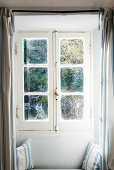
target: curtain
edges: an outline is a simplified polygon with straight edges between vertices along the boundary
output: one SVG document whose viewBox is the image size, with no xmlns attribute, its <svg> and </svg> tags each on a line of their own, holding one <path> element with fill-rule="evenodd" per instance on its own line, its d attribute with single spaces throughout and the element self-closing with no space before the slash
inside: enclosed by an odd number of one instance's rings
<svg viewBox="0 0 114 170">
<path fill-rule="evenodd" d="M 0 170 L 15 170 L 15 144 L 15 117 L 13 111 L 13 59 L 12 61 L 13 53 L 13 37 L 14 23 L 14 19 L 13 15 L 11 11 L 5 8 L 1 8 L 0 11 Z"/>
<path fill-rule="evenodd" d="M 112 9 L 106 9 L 104 13 L 103 26 L 103 45 L 102 72 L 102 81 L 100 82 L 104 82 L 102 84 L 102 106 L 103 124 L 103 170 L 107 170 L 109 169 L 114 170 L 114 10 Z"/>
</svg>

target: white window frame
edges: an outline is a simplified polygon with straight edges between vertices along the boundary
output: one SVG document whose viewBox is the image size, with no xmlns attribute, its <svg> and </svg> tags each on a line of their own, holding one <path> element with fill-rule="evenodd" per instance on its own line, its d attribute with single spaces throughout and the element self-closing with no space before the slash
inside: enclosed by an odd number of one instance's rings
<svg viewBox="0 0 114 170">
<path fill-rule="evenodd" d="M 17 98 L 19 95 L 19 98 L 17 102 L 17 104 L 19 108 L 19 117 L 18 126 L 18 130 L 53 130 L 53 104 L 52 106 L 53 98 L 53 93 L 52 88 L 53 90 L 53 85 L 52 81 L 53 77 L 52 54 L 52 33 L 46 32 L 38 32 L 36 33 L 31 32 L 27 33 L 19 33 L 15 34 L 15 40 L 17 44 L 17 51 L 16 62 L 18 63 L 17 66 L 17 87 Z M 48 94 L 48 120 L 29 120 L 25 121 L 24 118 L 23 111 L 24 113 L 24 100 L 23 96 L 25 93 L 24 94 L 24 47 L 24 38 L 29 38 L 46 39 L 48 38 L 48 58 L 48 64 L 44 66 L 44 64 L 38 64 L 35 66 L 42 67 L 48 67 L 48 92 L 45 93 L 47 96 Z M 35 92 L 34 95 L 39 94 L 39 95 L 43 94 L 44 96 L 44 93 L 40 93 Z M 34 94 L 30 92 L 28 93 L 25 94 L 32 94 Z M 33 67 L 30 65 L 29 65 L 29 66 Z"/>
<path fill-rule="evenodd" d="M 57 124 L 56 126 L 58 131 L 58 129 L 62 130 L 66 130 L 87 129 L 91 129 L 91 116 L 90 112 L 91 108 L 90 97 L 90 61 L 90 32 L 78 33 L 67 32 L 67 33 L 62 32 L 60 33 L 57 32 L 56 35 L 56 57 L 57 69 L 56 76 L 58 80 L 56 85 L 58 90 L 58 93 L 60 93 L 60 76 L 59 67 L 61 67 L 61 64 L 59 64 L 60 56 L 60 52 L 59 39 L 69 38 L 78 39 L 84 39 L 84 62 L 81 66 L 81 64 L 74 65 L 70 64 L 64 64 L 64 67 L 81 67 L 83 64 L 83 69 L 85 74 L 84 75 L 84 93 L 83 91 L 84 97 L 84 118 L 81 120 L 66 120 L 64 121 L 60 119 L 60 115 L 61 116 L 59 112 L 60 110 L 60 99 L 59 97 L 56 103 L 58 109 L 56 113 L 57 117 L 57 121 L 56 119 Z M 74 95 L 82 94 L 79 92 L 67 93 L 67 95 Z"/>
<path fill-rule="evenodd" d="M 14 38 L 15 36 L 15 43 L 17 47 L 17 52 L 15 59 L 15 64 L 16 70 L 21 70 L 16 72 L 15 77 L 16 87 L 17 85 L 16 92 L 16 104 L 19 108 L 18 129 L 20 131 L 26 131 L 36 130 L 40 131 L 59 130 L 63 130 L 90 129 L 92 128 L 91 123 L 92 123 L 91 118 L 91 114 L 90 109 L 91 111 L 90 94 L 90 40 L 91 42 L 90 36 L 90 32 L 76 33 L 78 32 L 53 32 L 51 31 L 43 32 L 37 31 L 39 32 L 19 32 L 15 33 Z M 86 71 L 87 75 L 86 73 L 84 76 L 84 88 L 85 93 L 84 100 L 89 102 L 88 103 L 84 103 L 87 107 L 88 108 L 84 112 L 84 119 L 80 120 L 74 120 L 68 121 L 70 120 L 61 121 L 60 118 L 60 102 L 59 97 L 57 101 L 56 98 L 55 93 L 56 87 L 58 90 L 60 94 L 59 87 L 60 89 L 59 82 L 59 65 L 58 67 L 59 59 L 59 38 L 70 38 L 80 38 L 85 39 L 84 53 L 84 69 L 88 68 Z M 24 50 L 23 39 L 25 38 L 48 38 L 49 43 L 48 52 L 48 56 L 49 66 L 48 70 L 49 96 L 48 113 L 49 117 L 49 121 L 42 120 L 34 121 L 36 120 L 30 121 L 24 121 L 23 118 L 24 103 L 23 98 L 23 93 L 22 93 L 24 89 L 23 84 L 24 86 L 24 69 L 23 71 L 24 65 L 24 60 L 22 56 L 24 55 Z M 35 93 L 33 94 L 37 94 L 39 93 Z"/>
</svg>

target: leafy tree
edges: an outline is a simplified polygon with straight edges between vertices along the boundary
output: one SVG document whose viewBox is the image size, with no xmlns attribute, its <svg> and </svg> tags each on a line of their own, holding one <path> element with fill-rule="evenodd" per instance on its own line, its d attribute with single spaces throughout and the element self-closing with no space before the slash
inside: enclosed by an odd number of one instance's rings
<svg viewBox="0 0 114 170">
<path fill-rule="evenodd" d="M 82 119 L 83 117 L 83 103 L 84 99 L 83 101 L 83 96 L 62 96 L 61 101 L 61 107 L 62 115 L 63 119 L 68 120 L 73 119 L 71 120 L 76 119 Z"/>
<path fill-rule="evenodd" d="M 27 62 L 26 59 L 27 61 L 27 41 L 28 40 L 24 39 L 24 64 L 28 63 Z"/>
<path fill-rule="evenodd" d="M 43 64 L 47 63 L 47 40 L 32 40 L 24 39 L 24 64 L 29 64 L 27 63 L 32 64 L 38 64 L 43 63 L 41 64 L 45 63 Z"/>
<path fill-rule="evenodd" d="M 79 39 L 62 39 L 60 43 L 60 49 L 61 59 L 60 57 L 61 64 L 81 64 L 83 63 L 84 47 L 83 40 Z"/>
<path fill-rule="evenodd" d="M 46 92 L 48 87 L 48 80 L 47 82 L 48 77 L 47 68 L 29 68 L 25 67 L 24 70 L 24 88 L 25 92 L 36 92 L 34 91 L 39 92 Z"/>
<path fill-rule="evenodd" d="M 43 119 L 48 117 L 48 100 L 47 96 L 35 95 L 29 95 L 31 96 L 25 95 L 24 99 L 25 107 L 25 120 L 32 119 Z"/>
<path fill-rule="evenodd" d="M 68 92 L 80 91 L 81 93 L 83 90 L 83 69 L 81 68 L 62 68 L 61 71 L 61 88 L 64 93 L 65 91 Z"/>
</svg>

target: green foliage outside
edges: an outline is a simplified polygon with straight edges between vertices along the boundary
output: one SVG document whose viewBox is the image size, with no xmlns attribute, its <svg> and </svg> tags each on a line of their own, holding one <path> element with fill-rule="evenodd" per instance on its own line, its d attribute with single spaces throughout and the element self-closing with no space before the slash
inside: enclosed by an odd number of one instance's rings
<svg viewBox="0 0 114 170">
<path fill-rule="evenodd" d="M 24 70 L 24 91 L 27 92 L 46 92 L 48 88 L 48 79 L 47 81 L 48 77 L 47 68 L 29 68 L 25 67 Z"/>
<path fill-rule="evenodd" d="M 60 52 L 61 56 L 60 58 L 61 64 L 83 64 L 83 60 L 84 50 L 83 40 L 77 39 L 63 39 L 62 41 L 61 39 L 60 46 Z"/>
<path fill-rule="evenodd" d="M 62 68 L 61 71 L 61 88 L 62 92 L 82 92 L 83 90 L 83 69 L 81 68 Z"/>
<path fill-rule="evenodd" d="M 48 90 L 48 71 L 46 67 L 26 67 L 26 64 L 46 64 L 47 62 L 47 40 L 34 40 L 24 39 L 24 65 L 25 63 L 24 72 L 24 91 L 27 92 L 47 92 Z M 60 60 L 61 64 L 83 64 L 83 58 L 84 52 L 83 41 L 78 39 L 63 39 L 60 43 L 60 53 L 61 55 Z M 25 121 L 30 119 L 34 120 L 41 119 L 47 119 L 48 117 L 48 97 L 43 95 L 26 95 L 24 98 L 25 117 Z M 83 69 L 80 67 L 74 68 L 76 67 L 64 67 L 66 68 L 61 68 L 61 91 L 64 92 L 83 92 Z M 61 101 L 61 105 L 62 117 L 64 120 L 77 119 L 82 119 L 83 117 L 83 96 L 62 96 Z"/>
<path fill-rule="evenodd" d="M 31 119 L 35 120 L 40 119 L 47 119 L 48 117 L 48 97 L 46 96 L 36 95 L 32 95 L 30 96 L 26 95 L 25 97 L 24 95 L 24 100 L 25 116 L 25 120 L 29 120 Z"/>
<path fill-rule="evenodd" d="M 61 101 L 61 106 L 62 118 L 65 120 L 69 120 L 82 119 L 83 117 L 83 104 L 84 100 L 83 96 L 62 96 Z"/>
<path fill-rule="evenodd" d="M 24 64 L 41 64 L 41 63 L 43 64 L 47 63 L 47 40 L 30 40 L 24 39 Z"/>
</svg>

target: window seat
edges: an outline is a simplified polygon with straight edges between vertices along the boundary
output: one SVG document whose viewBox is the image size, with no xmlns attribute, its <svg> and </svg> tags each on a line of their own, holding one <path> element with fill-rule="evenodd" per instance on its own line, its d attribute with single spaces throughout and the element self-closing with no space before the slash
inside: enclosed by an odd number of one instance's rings
<svg viewBox="0 0 114 170">
<path fill-rule="evenodd" d="M 82 170 L 80 169 L 33 169 L 36 170 Z"/>
<path fill-rule="evenodd" d="M 34 166 L 34 170 L 58 170 L 80 170 L 82 166 L 86 150 L 87 146 L 88 143 L 90 139 L 90 135 L 87 134 L 89 133 L 85 133 L 79 132 L 79 134 L 70 135 L 68 134 L 63 135 L 59 134 L 59 133 L 55 135 L 45 134 L 42 135 L 38 134 L 21 134 L 17 135 L 17 147 L 22 145 L 23 143 L 26 139 L 30 139 L 31 140 L 31 144 L 32 160 Z M 81 143 L 80 135 L 81 133 L 81 138 L 83 134 L 83 143 Z"/>
</svg>

